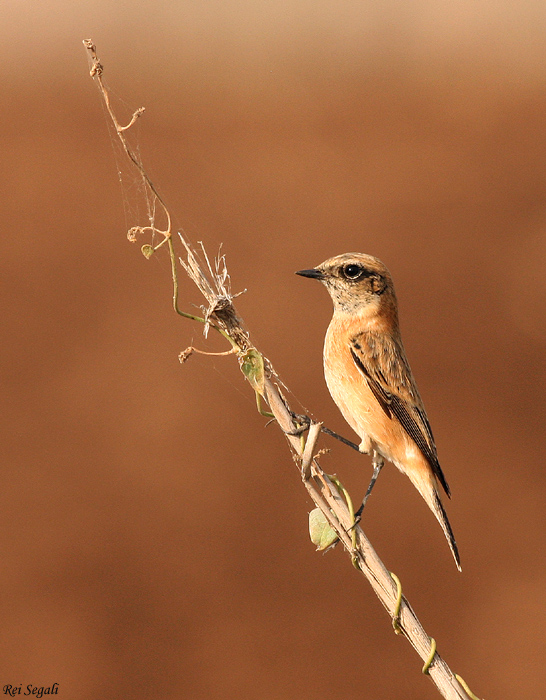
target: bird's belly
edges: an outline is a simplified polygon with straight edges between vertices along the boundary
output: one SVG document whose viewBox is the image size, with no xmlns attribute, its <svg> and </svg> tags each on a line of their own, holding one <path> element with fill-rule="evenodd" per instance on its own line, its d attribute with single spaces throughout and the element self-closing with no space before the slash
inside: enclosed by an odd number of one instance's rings
<svg viewBox="0 0 546 700">
<path fill-rule="evenodd" d="M 365 378 L 355 365 L 349 353 L 330 353 L 325 350 L 324 359 L 325 378 L 330 394 L 347 422 L 361 439 L 361 451 L 377 450 L 382 456 L 397 466 L 402 472 L 406 471 L 405 466 L 415 458 L 422 459 L 418 449 L 397 420 L 390 417 L 383 409 L 369 387 Z"/>
</svg>

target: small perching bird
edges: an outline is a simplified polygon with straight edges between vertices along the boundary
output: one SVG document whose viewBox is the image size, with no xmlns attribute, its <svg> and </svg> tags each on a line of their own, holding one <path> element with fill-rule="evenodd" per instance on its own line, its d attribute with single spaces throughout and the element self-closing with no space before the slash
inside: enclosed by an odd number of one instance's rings
<svg viewBox="0 0 546 700">
<path fill-rule="evenodd" d="M 438 481 L 449 497 L 450 490 L 439 463 L 432 431 L 403 347 L 399 328 L 397 302 L 391 275 L 383 263 L 375 257 L 359 253 L 347 253 L 327 260 L 313 269 L 300 271 L 295 274 L 320 280 L 328 289 L 334 304 L 334 313 L 326 334 L 324 349 L 324 366 L 326 382 L 331 395 L 346 420 L 361 439 L 359 450 L 373 456 L 374 474 L 360 510 L 361 511 L 383 465 L 383 458 L 391 462 L 410 479 L 437 518 L 447 539 L 457 566 L 461 570 L 459 554 L 453 533 L 438 492 Z"/>
</svg>

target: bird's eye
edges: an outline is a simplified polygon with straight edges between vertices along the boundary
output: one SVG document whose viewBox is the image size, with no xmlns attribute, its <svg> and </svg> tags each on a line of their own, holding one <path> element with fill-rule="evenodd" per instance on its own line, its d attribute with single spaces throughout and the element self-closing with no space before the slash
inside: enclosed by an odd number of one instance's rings
<svg viewBox="0 0 546 700">
<path fill-rule="evenodd" d="M 342 268 L 342 273 L 345 278 L 351 280 L 356 280 L 364 273 L 364 269 L 360 265 L 354 264 L 348 264 Z"/>
</svg>

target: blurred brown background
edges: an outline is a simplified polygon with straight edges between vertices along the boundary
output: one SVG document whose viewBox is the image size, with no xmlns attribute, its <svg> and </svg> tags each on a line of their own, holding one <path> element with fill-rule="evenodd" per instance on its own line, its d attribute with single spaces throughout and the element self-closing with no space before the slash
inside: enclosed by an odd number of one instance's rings
<svg viewBox="0 0 546 700">
<path fill-rule="evenodd" d="M 306 0 L 258 2 L 6 2 L 1 13 L 3 228 L 2 276 L 4 329 L 0 611 L 0 686 L 60 683 L 59 698 L 278 699 L 439 698 L 408 643 L 395 635 L 381 605 L 340 549 L 317 555 L 307 537 L 307 513 L 311 508 L 282 436 L 259 415 L 234 359 L 195 357 L 181 367 L 176 354 L 191 343 L 217 351 L 226 347 L 171 312 L 168 256 L 147 260 L 124 237 L 128 226 L 147 223 L 136 179 L 117 180 L 118 161 L 81 40 L 93 37 L 122 117 L 143 104 L 148 110 L 132 134 L 177 223 L 193 241 L 203 240 L 213 254 L 223 242 L 235 291 L 249 289 L 237 302 L 256 342 L 303 405 L 333 428 L 352 436 L 325 389 L 321 362 L 322 342 L 332 309 L 325 290 L 293 273 L 346 250 L 372 253 L 388 264 L 397 285 L 406 348 L 425 401 L 453 498 L 447 506 L 462 556 L 463 574 L 458 574 L 439 526 L 407 479 L 390 467 L 384 471 L 365 514 L 364 527 L 386 565 L 400 576 L 407 596 L 448 662 L 481 698 L 540 698 L 546 684 L 544 400 L 546 378 L 544 321 L 546 244 L 546 5 L 529 0 L 494 3 L 379 2 Z M 357 498 L 371 474 L 369 460 L 325 439 L 332 451 L 322 464 L 339 475 Z M 201 300 L 186 280 L 180 292 L 186 309 Z"/>
</svg>

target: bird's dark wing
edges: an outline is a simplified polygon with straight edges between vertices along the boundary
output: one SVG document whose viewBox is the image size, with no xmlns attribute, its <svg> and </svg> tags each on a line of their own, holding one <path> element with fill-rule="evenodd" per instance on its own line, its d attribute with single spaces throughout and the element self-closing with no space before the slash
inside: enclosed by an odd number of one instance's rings
<svg viewBox="0 0 546 700">
<path fill-rule="evenodd" d="M 350 342 L 350 351 L 356 365 L 364 376 L 373 394 L 388 417 L 397 419 L 409 436 L 415 443 L 427 461 L 449 497 L 450 489 L 438 461 L 437 452 L 431 428 L 408 363 L 401 342 L 385 335 L 366 331 L 352 338 Z"/>
</svg>

